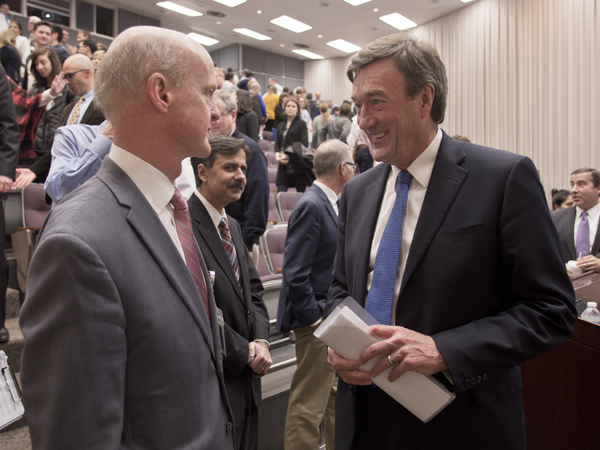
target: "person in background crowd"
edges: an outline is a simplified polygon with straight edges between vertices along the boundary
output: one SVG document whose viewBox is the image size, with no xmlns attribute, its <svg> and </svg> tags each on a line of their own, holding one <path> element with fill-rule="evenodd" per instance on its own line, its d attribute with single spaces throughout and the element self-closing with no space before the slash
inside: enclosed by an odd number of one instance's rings
<svg viewBox="0 0 600 450">
<path fill-rule="evenodd" d="M 216 67 L 215 68 L 215 77 L 216 81 L 217 89 L 222 89 L 223 84 L 225 80 L 225 73 L 223 69 Z"/>
<path fill-rule="evenodd" d="M 21 55 L 16 47 L 16 37 L 13 31 L 8 28 L 0 32 L 0 61 L 7 75 L 16 83 L 21 83 Z"/>
<path fill-rule="evenodd" d="M 55 24 L 52 24 L 52 28 L 51 39 L 50 45 L 57 54 L 61 63 L 64 64 L 64 62 L 70 55 L 66 47 L 61 42 L 63 38 L 63 28 Z"/>
<path fill-rule="evenodd" d="M 224 76 L 225 80 L 220 88 L 232 94 L 237 90 L 238 90 L 237 86 L 233 83 L 234 74 L 227 72 Z"/>
<path fill-rule="evenodd" d="M 210 138 L 211 152 L 207 158 L 192 158 L 192 165 L 197 167 L 198 189 L 189 201 L 193 232 L 209 270 L 215 273 L 214 293 L 216 305 L 223 313 L 225 341 L 223 355 L 224 379 L 228 397 L 233 413 L 237 450 L 256 450 L 258 446 L 258 409 L 261 399 L 261 377 L 266 375 L 272 363 L 269 347 L 269 316 L 263 300 L 264 288 L 242 238 L 242 230 L 236 220 L 225 212 L 226 206 L 240 199 L 246 184 L 245 175 L 248 161 L 253 155 L 244 140 L 226 136 L 214 136 Z"/>
<path fill-rule="evenodd" d="M 329 122 L 330 118 L 329 109 L 326 103 L 322 102 L 319 108 L 320 113 L 313 121 L 313 130 L 311 146 L 312 149 L 315 150 L 320 146 L 323 141 L 320 137 L 320 130 Z"/>
<path fill-rule="evenodd" d="M 15 33 L 16 38 L 16 42 L 15 46 L 20 54 L 23 68 L 21 69 L 20 74 L 21 78 L 24 74 L 24 67 L 31 52 L 31 46 L 28 39 L 22 35 L 22 27 L 20 23 L 16 21 L 12 21 L 9 28 L 11 30 Z"/>
<path fill-rule="evenodd" d="M 600 272 L 600 172 L 592 168 L 581 168 L 571 172 L 571 197 L 574 207 L 552 211 L 551 216 L 559 236 L 563 256 L 563 260 L 565 264 L 572 260 L 577 260 L 577 266 L 585 272 Z M 567 272 L 572 275 L 571 269 L 566 264 Z"/>
<path fill-rule="evenodd" d="M 373 167 L 374 162 L 372 154 L 372 145 L 367 133 L 363 130 L 359 128 L 357 134 L 357 138 L 355 142 L 354 149 L 354 160 L 358 166 L 361 174 L 365 172 Z"/>
<path fill-rule="evenodd" d="M 19 126 L 17 120 L 16 113 L 11 92 L 11 84 L 2 67 L 0 67 L 0 235 L 3 239 L 0 239 L 0 343 L 7 343 L 10 338 L 9 332 L 5 326 L 6 304 L 6 294 L 8 282 L 8 262 L 5 253 L 4 245 L 6 240 L 4 204 L 7 192 L 11 190 L 19 153 Z"/>
<path fill-rule="evenodd" d="M 352 123 L 349 117 L 351 108 L 349 104 L 343 103 L 341 107 L 339 108 L 340 112 L 339 116 L 335 117 L 322 127 L 320 131 L 320 137 L 321 141 L 332 139 L 338 139 L 345 143 L 350 132 Z"/>
<path fill-rule="evenodd" d="M 278 124 L 275 145 L 276 158 L 279 164 L 276 181 L 278 192 L 287 191 L 289 186 L 296 188 L 297 192 L 304 192 L 307 186 L 311 185 L 314 178 L 314 174 L 312 167 L 308 167 L 300 154 L 303 150 L 298 144 L 308 148 L 308 134 L 306 123 L 302 120 L 299 103 L 296 99 L 289 98 L 285 103 L 284 109 L 286 116 L 286 120 Z"/>
<path fill-rule="evenodd" d="M 102 50 L 106 52 L 108 50 L 108 46 L 106 44 L 99 42 L 101 43 L 97 43 L 97 50 Z"/>
<path fill-rule="evenodd" d="M 30 16 L 28 19 L 28 27 L 30 47 L 32 48 L 32 51 L 35 45 L 34 28 L 36 23 L 40 22 L 42 18 L 35 16 Z"/>
<path fill-rule="evenodd" d="M 275 110 L 277 106 L 279 101 L 279 97 L 276 86 L 270 85 L 268 89 L 268 94 L 263 97 L 264 102 L 267 116 L 267 119 L 265 123 L 265 131 L 272 131 L 276 119 Z"/>
<path fill-rule="evenodd" d="M 301 97 L 297 97 L 297 100 L 300 107 L 300 112 L 302 120 L 304 120 L 307 126 L 307 129 L 310 134 L 312 131 L 312 121 L 309 109 L 308 108 L 308 102 L 304 99 L 306 98 L 299 96 Z"/>
<path fill-rule="evenodd" d="M 238 82 L 237 86 L 239 89 L 248 91 L 248 85 L 254 78 L 253 73 L 247 69 L 244 69 L 242 72 L 243 76 L 241 77 L 239 83 Z"/>
<path fill-rule="evenodd" d="M 470 143 L 471 141 L 470 139 L 464 136 L 456 134 L 457 135 L 453 135 L 452 138 L 458 141 L 466 142 Z"/>
<path fill-rule="evenodd" d="M 97 51 L 98 50 L 97 45 L 95 42 L 89 39 L 85 39 L 81 41 L 80 41 L 78 45 L 78 53 L 86 56 L 91 59 L 93 55 L 93 53 Z"/>
<path fill-rule="evenodd" d="M 0 5 L 0 32 L 9 29 L 10 23 L 11 22 L 10 15 L 10 8 L 7 2 L 1 0 Z"/>
<path fill-rule="evenodd" d="M 278 104 L 275 108 L 275 121 L 273 124 L 273 130 L 276 134 L 277 127 L 279 124 L 287 119 L 284 108 L 284 103 L 288 100 L 289 96 L 287 93 L 282 93 L 279 98 Z M 275 134 L 274 138 L 275 141 Z"/>
<path fill-rule="evenodd" d="M 103 58 L 106 53 L 106 51 L 102 50 L 97 50 L 92 56 L 92 61 L 94 69 L 94 71 L 97 71 Z"/>
<path fill-rule="evenodd" d="M 32 51 L 41 50 L 49 46 L 51 41 L 51 35 L 52 29 L 50 23 L 46 21 L 39 21 L 33 25 L 34 31 L 34 47 Z M 36 79 L 32 71 L 32 59 L 30 54 L 30 56 L 25 67 L 26 71 L 22 83 L 22 87 L 27 90 L 32 87 L 36 80 Z"/>
<path fill-rule="evenodd" d="M 226 74 L 228 73 L 232 74 L 232 76 L 230 80 L 236 87 L 239 82 L 239 78 L 234 72 L 232 68 L 228 68 Z M 226 79 L 230 79 L 228 78 L 226 77 Z"/>
<path fill-rule="evenodd" d="M 552 211 L 556 210 L 565 209 L 573 206 L 574 204 L 571 195 L 570 191 L 562 189 L 560 190 L 556 189 L 552 189 L 551 193 L 552 197 Z"/>
<path fill-rule="evenodd" d="M 283 91 L 283 86 L 281 86 L 278 82 L 277 78 L 273 77 L 272 77 L 268 79 L 268 82 L 269 86 L 275 86 L 277 90 L 277 95 L 280 96 Z"/>
<path fill-rule="evenodd" d="M 257 115 L 259 119 L 259 125 L 263 126 L 266 119 L 266 109 L 263 101 L 260 92 L 261 87 L 259 83 L 253 80 L 248 83 L 248 91 L 250 94 L 253 110 Z"/>
<path fill-rule="evenodd" d="M 308 107 L 311 117 L 311 118 L 314 122 L 314 118 L 320 114 L 319 110 L 319 106 L 317 102 L 318 101 L 313 100 L 313 96 L 311 92 L 306 94 L 306 99 L 308 103 Z"/>
<path fill-rule="evenodd" d="M 77 37 L 76 39 L 78 44 L 82 41 L 88 39 L 88 40 L 91 39 L 91 31 L 81 30 L 77 32 Z"/>
<path fill-rule="evenodd" d="M 70 55 L 76 54 L 77 52 L 77 47 L 69 44 L 70 34 L 69 30 L 65 28 L 61 31 L 63 31 L 63 38 L 61 42 L 61 44 L 65 46 Z"/>
<path fill-rule="evenodd" d="M 323 420 L 325 424 L 326 449 L 334 449 L 335 397 L 337 386 L 335 371 L 327 362 L 325 344 L 312 335 L 322 321 L 327 292 L 332 280 L 332 273 L 336 249 L 337 236 L 338 198 L 346 182 L 355 175 L 350 148 L 339 140 L 331 140 L 324 143 L 314 152 L 314 165 L 317 179 L 299 200 L 290 218 L 286 237 L 283 266 L 283 278 L 277 312 L 277 330 L 285 332 L 293 331 L 296 338 L 295 350 L 297 359 L 297 367 L 291 382 L 285 427 L 284 448 L 288 450 L 318 449 L 319 445 L 319 426 Z"/>
<path fill-rule="evenodd" d="M 259 139 L 259 119 L 253 109 L 250 95 L 245 89 L 240 89 L 235 92 L 237 107 L 236 127 L 241 133 L 247 135 L 257 143 Z"/>
</svg>

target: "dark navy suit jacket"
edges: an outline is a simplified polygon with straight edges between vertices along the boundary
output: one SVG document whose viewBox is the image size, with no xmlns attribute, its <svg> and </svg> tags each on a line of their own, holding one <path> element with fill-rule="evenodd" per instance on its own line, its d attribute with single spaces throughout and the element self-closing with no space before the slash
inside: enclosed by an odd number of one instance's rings
<svg viewBox="0 0 600 450">
<path fill-rule="evenodd" d="M 381 415 L 382 429 L 391 429 L 408 420 L 421 450 L 448 448 L 499 450 L 524 448 L 524 428 L 521 396 L 522 380 L 518 365 L 564 342 L 572 333 L 576 318 L 573 288 L 564 268 L 557 233 L 552 223 L 539 177 L 531 160 L 522 156 L 454 140 L 444 133 L 409 251 L 396 308 L 396 324 L 432 337 L 445 360 L 453 380 L 457 399 L 425 425 L 413 416 L 402 419 L 385 411 L 369 411 Z M 325 309 L 326 316 L 344 299 L 351 297 L 364 307 L 366 301 L 370 251 L 382 199 L 391 167 L 383 163 L 346 183 L 340 200 L 339 229 L 333 281 Z M 361 429 L 355 406 L 357 389 L 339 379 L 336 401 L 336 450 L 350 450 L 355 430 Z"/>
<path fill-rule="evenodd" d="M 285 247 L 283 270 L 283 280 L 280 293 L 277 322 L 278 331 L 289 331 L 300 326 L 307 326 L 317 321 L 322 316 L 328 290 L 331 283 L 337 236 L 337 216 L 326 194 L 318 186 L 314 185 L 306 191 L 298 202 L 290 218 Z"/>
</svg>

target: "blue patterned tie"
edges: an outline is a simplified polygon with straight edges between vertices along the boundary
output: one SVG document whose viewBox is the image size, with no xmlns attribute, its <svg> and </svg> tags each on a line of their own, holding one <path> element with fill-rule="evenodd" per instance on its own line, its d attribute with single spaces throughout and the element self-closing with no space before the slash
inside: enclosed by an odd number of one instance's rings
<svg viewBox="0 0 600 450">
<path fill-rule="evenodd" d="M 381 324 L 388 325 L 392 324 L 392 308 L 400 254 L 405 208 L 412 176 L 407 170 L 402 170 L 398 176 L 398 183 L 396 191 L 396 199 L 391 213 L 383 233 L 376 256 L 374 271 L 370 290 L 367 297 L 365 309 Z"/>
</svg>

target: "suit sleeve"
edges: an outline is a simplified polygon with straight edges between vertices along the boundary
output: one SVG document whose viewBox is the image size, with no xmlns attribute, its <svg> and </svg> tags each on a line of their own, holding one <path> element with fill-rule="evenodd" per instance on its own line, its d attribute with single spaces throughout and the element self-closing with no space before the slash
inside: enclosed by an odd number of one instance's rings
<svg viewBox="0 0 600 450">
<path fill-rule="evenodd" d="M 258 244 L 260 236 L 265 232 L 268 216 L 268 201 L 270 193 L 268 178 L 268 166 L 266 158 L 262 150 L 258 149 L 258 151 L 253 151 L 253 154 L 248 165 L 247 176 L 246 194 L 244 201 L 244 220 L 243 239 L 248 251 L 252 251 L 253 244 Z"/>
<path fill-rule="evenodd" d="M 328 126 L 331 120 L 332 120 L 330 117 L 330 121 L 327 122 L 329 123 L 322 125 L 322 126 L 319 131 L 319 137 L 322 143 L 323 142 L 327 140 Z"/>
<path fill-rule="evenodd" d="M 30 268 L 26 301 L 21 312 L 20 325 L 26 341 L 22 359 L 21 377 L 29 427 L 33 446 L 37 448 L 119 448 L 123 428 L 125 372 L 127 354 L 125 317 L 119 293 L 103 261 L 88 245 L 76 237 L 58 233 L 43 240 L 37 249 Z"/>
<path fill-rule="evenodd" d="M 465 380 L 488 373 L 501 373 L 551 349 L 565 341 L 573 331 L 577 315 L 574 305 L 574 295 L 572 286 L 563 265 L 557 234 L 546 205 L 543 191 L 535 168 L 529 159 L 520 158 L 507 178 L 499 225 L 499 241 L 502 257 L 502 273 L 497 274 L 506 278 L 508 294 L 503 306 L 490 305 L 489 316 L 475 320 L 458 327 L 437 333 L 432 336 L 444 358 L 452 375 L 457 393 L 471 387 Z"/>
<path fill-rule="evenodd" d="M 285 255 L 283 267 L 283 276 L 287 286 L 288 301 L 301 326 L 307 326 L 317 321 L 323 314 L 323 305 L 316 301 L 310 278 L 312 268 L 319 245 L 321 233 L 321 215 L 316 204 L 306 201 L 298 204 L 290 218 L 285 247 Z"/>
</svg>

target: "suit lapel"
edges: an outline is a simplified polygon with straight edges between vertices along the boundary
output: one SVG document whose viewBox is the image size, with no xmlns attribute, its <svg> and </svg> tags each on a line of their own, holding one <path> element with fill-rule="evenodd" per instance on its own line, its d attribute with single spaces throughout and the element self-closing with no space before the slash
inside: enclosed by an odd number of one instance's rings
<svg viewBox="0 0 600 450">
<path fill-rule="evenodd" d="M 360 176 L 373 176 L 373 182 L 367 186 L 359 208 L 353 209 L 354 216 L 345 220 L 356 220 L 360 222 L 358 229 L 360 233 L 351 245 L 356 246 L 356 256 L 354 271 L 355 276 L 354 285 L 355 300 L 363 306 L 365 306 L 367 278 L 370 271 L 369 264 L 372 242 L 386 185 L 391 168 L 388 164 L 383 163 L 379 166 L 374 168 Z"/>
<path fill-rule="evenodd" d="M 405 267 L 400 292 L 400 296 L 412 274 L 422 258 L 444 220 L 462 185 L 468 174 L 467 170 L 458 165 L 465 156 L 459 146 L 444 133 L 436 159 L 421 211 L 418 220 Z"/>
<path fill-rule="evenodd" d="M 559 232 L 561 242 L 565 242 L 570 256 L 570 260 L 574 260 L 577 259 L 575 244 L 574 240 L 574 227 L 576 215 L 576 207 L 570 207 L 565 213 L 562 218 L 562 222 L 560 228 L 558 228 L 558 234 Z M 595 247 L 598 242 L 598 233 L 594 245 Z"/>
<path fill-rule="evenodd" d="M 190 273 L 184 261 L 158 217 L 144 196 L 129 178 L 110 158 L 106 157 L 98 174 L 98 178 L 102 180 L 112 191 L 120 203 L 131 208 L 126 219 L 136 231 L 175 290 L 198 325 L 210 348 L 214 359 L 215 351 L 209 319 L 205 312 L 201 297 Z"/>
<path fill-rule="evenodd" d="M 329 199 L 323 190 L 319 186 L 313 185 L 310 189 L 314 191 L 320 198 L 324 203 L 326 209 L 334 223 L 337 228 L 337 221 L 338 217 Z"/>
<path fill-rule="evenodd" d="M 591 253 L 591 254 L 595 256 L 599 251 L 600 253 L 600 220 L 598 226 L 596 233 L 594 242 L 592 246 Z"/>
<path fill-rule="evenodd" d="M 226 252 L 223 246 L 220 235 L 215 227 L 209 214 L 204 205 L 196 195 L 192 195 L 188 202 L 192 216 L 192 224 L 194 229 L 199 231 L 199 236 L 211 253 L 213 257 L 227 277 L 229 281 L 232 285 L 240 301 L 243 301 L 242 294 L 240 287 Z M 215 280 L 216 284 L 220 280 Z"/>
</svg>

